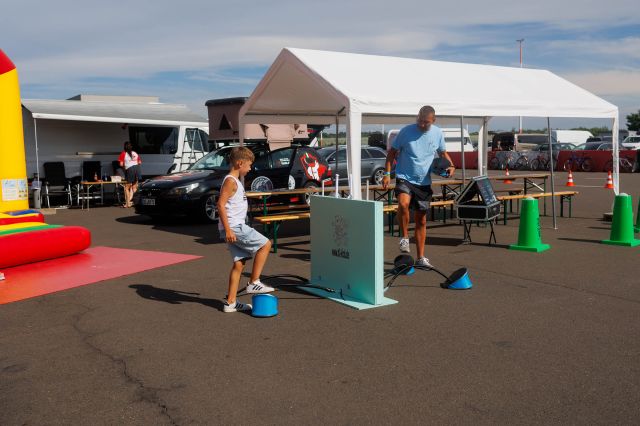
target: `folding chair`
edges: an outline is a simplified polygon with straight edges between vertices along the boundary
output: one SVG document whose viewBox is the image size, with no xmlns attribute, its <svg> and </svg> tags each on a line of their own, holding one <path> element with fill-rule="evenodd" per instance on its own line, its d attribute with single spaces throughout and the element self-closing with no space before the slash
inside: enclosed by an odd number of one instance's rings
<svg viewBox="0 0 640 426">
<path fill-rule="evenodd" d="M 43 164 L 44 172 L 44 182 L 43 180 L 44 190 L 42 196 L 46 201 L 47 208 L 51 208 L 50 200 L 50 196 L 54 196 L 65 195 L 68 201 L 67 206 L 71 206 L 72 204 L 71 181 L 66 176 L 65 167 L 63 162 L 46 162 Z"/>
</svg>

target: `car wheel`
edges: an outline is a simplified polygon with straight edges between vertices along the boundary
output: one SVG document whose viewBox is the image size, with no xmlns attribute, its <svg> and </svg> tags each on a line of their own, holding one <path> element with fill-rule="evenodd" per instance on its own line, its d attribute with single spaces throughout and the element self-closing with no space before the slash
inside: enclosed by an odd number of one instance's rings
<svg viewBox="0 0 640 426">
<path fill-rule="evenodd" d="M 202 204 L 202 218 L 208 222 L 217 222 L 218 220 L 217 203 L 218 199 L 218 195 L 217 193 L 211 194 L 207 196 L 204 200 Z"/>
<path fill-rule="evenodd" d="M 318 193 L 316 192 L 309 192 L 304 194 L 305 203 L 309 206 L 310 205 L 311 195 L 316 194 Z M 314 181 L 309 181 L 311 182 L 307 182 L 304 186 L 304 188 L 319 188 L 319 185 Z"/>
<path fill-rule="evenodd" d="M 372 183 L 376 185 L 382 185 L 383 180 L 385 173 L 385 169 L 383 168 L 377 168 L 372 175 L 371 180 Z"/>
</svg>

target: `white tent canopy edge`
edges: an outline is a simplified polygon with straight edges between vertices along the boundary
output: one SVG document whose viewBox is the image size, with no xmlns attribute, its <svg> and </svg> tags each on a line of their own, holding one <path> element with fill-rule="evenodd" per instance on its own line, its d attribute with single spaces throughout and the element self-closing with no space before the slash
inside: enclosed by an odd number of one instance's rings
<svg viewBox="0 0 640 426">
<path fill-rule="evenodd" d="M 278 56 L 240 111 L 240 140 L 244 123 L 278 123 L 347 124 L 347 159 L 352 197 L 361 200 L 360 177 L 361 124 L 401 124 L 413 121 L 420 107 L 427 103 L 436 109 L 438 123 L 459 125 L 461 116 L 465 123 L 481 125 L 478 147 L 486 146 L 488 121 L 493 117 L 555 117 L 608 118 L 612 120 L 615 194 L 619 190 L 618 167 L 618 107 L 545 70 L 527 69 L 447 62 L 291 48 L 284 48 Z M 486 174 L 486 151 L 479 150 L 479 174 Z"/>
</svg>

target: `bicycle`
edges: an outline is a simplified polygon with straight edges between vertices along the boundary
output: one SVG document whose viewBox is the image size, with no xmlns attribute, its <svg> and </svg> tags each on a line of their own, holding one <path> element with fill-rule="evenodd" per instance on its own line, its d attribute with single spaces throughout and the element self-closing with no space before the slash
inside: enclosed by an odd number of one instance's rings
<svg viewBox="0 0 640 426">
<path fill-rule="evenodd" d="M 549 159 L 547 155 L 540 153 L 542 154 L 538 154 L 536 158 L 531 161 L 531 169 L 534 170 L 548 170 L 549 168 Z"/>
<path fill-rule="evenodd" d="M 619 157 L 619 168 L 620 172 L 630 173 L 633 169 L 633 165 L 634 159 L 627 157 Z M 605 173 L 613 170 L 613 158 L 605 164 L 604 169 Z"/>
<path fill-rule="evenodd" d="M 512 170 L 516 170 L 516 165 L 517 159 L 513 151 L 507 151 L 504 156 L 497 156 L 501 153 L 496 153 L 496 157 L 491 160 L 489 164 L 489 168 L 495 170 L 499 169 L 500 170 L 504 170 L 506 167 Z"/>
<path fill-rule="evenodd" d="M 591 158 L 582 156 L 578 157 L 575 153 L 572 153 L 570 158 L 565 161 L 564 166 L 564 171 L 576 171 L 580 170 L 584 172 L 591 172 L 593 169 L 593 162 Z"/>
</svg>

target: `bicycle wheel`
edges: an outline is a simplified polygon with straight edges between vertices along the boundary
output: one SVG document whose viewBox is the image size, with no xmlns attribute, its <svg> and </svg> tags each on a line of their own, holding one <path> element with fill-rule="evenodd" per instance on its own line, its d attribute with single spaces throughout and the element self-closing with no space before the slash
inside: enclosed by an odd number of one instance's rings
<svg viewBox="0 0 640 426">
<path fill-rule="evenodd" d="M 628 160 L 630 159 L 623 157 L 621 158 L 620 159 L 620 171 L 627 173 L 628 173 L 632 172 L 633 168 L 633 163 Z"/>
<path fill-rule="evenodd" d="M 500 161 L 497 157 L 493 157 L 489 163 L 489 169 L 495 170 L 500 169 Z"/>
<path fill-rule="evenodd" d="M 525 170 L 529 168 L 529 162 L 526 156 L 520 156 L 515 163 L 514 168 L 517 170 Z"/>
<path fill-rule="evenodd" d="M 591 159 L 589 158 L 584 158 L 584 159 L 581 165 L 581 170 L 584 172 L 591 172 L 593 169 L 593 164 Z"/>
</svg>

